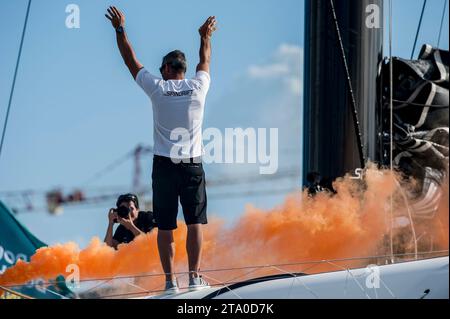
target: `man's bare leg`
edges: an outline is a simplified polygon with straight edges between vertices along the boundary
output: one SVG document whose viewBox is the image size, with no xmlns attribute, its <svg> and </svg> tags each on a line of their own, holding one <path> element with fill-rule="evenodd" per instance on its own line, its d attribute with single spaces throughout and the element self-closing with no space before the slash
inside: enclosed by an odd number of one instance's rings
<svg viewBox="0 0 450 319">
<path fill-rule="evenodd" d="M 202 250 L 203 233 L 202 231 L 201 224 L 195 224 L 193 225 L 188 225 L 187 237 L 186 244 L 186 248 L 188 256 L 189 274 L 190 278 L 198 277 L 198 273 L 200 266 Z"/>
<path fill-rule="evenodd" d="M 157 241 L 158 245 L 158 249 L 161 262 L 163 269 L 166 275 L 166 281 L 171 281 L 175 280 L 175 276 L 173 274 L 174 265 L 175 245 L 173 235 L 173 231 L 158 230 Z"/>
</svg>

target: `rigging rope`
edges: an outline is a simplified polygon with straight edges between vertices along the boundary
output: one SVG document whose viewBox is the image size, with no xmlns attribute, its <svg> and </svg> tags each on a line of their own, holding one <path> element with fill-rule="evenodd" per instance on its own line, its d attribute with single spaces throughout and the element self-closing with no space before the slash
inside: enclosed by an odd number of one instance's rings
<svg viewBox="0 0 450 319">
<path fill-rule="evenodd" d="M 412 50 L 410 59 L 413 59 L 414 51 L 415 53 L 416 46 L 422 23 L 424 13 L 427 1 L 428 0 L 424 0 L 424 1 L 420 17 L 419 22 L 416 33 L 413 48 Z"/>
<path fill-rule="evenodd" d="M 417 260 L 418 258 L 418 246 L 417 244 L 418 240 L 416 234 L 414 223 L 412 216 L 412 214 L 408 200 L 408 198 L 399 182 L 396 179 L 396 183 L 398 188 L 405 203 L 407 210 L 408 214 L 408 218 L 410 223 L 411 230 L 413 238 L 414 246 L 415 259 Z"/>
<path fill-rule="evenodd" d="M 349 90 L 349 94 L 351 102 L 352 112 L 353 118 L 356 134 L 357 139 L 357 143 L 361 168 L 364 168 L 366 160 L 363 151 L 364 147 L 362 141 L 362 136 L 358 117 L 358 113 L 352 85 L 351 79 L 344 47 L 337 18 L 334 4 L 333 0 L 330 0 L 331 10 L 332 15 L 334 20 L 335 28 L 339 42 L 341 52 L 341 56 L 343 60 L 345 70 L 347 79 L 347 83 Z"/>
<path fill-rule="evenodd" d="M 439 49 L 441 37 L 443 26 L 443 24 L 445 16 L 446 11 L 447 3 L 448 0 L 445 0 L 444 5 L 443 11 L 441 19 L 440 28 L 438 38 L 437 46 Z"/>
<path fill-rule="evenodd" d="M 394 146 L 393 137 L 393 72 L 392 49 L 392 38 L 393 28 L 392 24 L 393 20 L 393 12 L 392 0 L 389 0 L 389 87 L 389 99 L 390 121 L 390 171 L 393 172 L 393 144 Z M 390 199 L 390 239 L 390 246 L 391 262 L 394 262 L 393 234 L 393 198 L 391 194 Z"/>
<path fill-rule="evenodd" d="M 235 277 L 231 280 L 221 281 L 212 277 L 211 275 L 206 275 L 205 273 L 223 272 L 229 270 L 238 270 L 253 269 L 253 271 L 247 272 L 244 276 L 254 272 L 257 269 L 271 268 L 293 277 L 293 282 L 297 281 L 307 290 L 318 299 L 319 296 L 302 282 L 301 278 L 298 274 L 281 269 L 280 267 L 298 265 L 306 265 L 311 264 L 316 265 L 325 263 L 347 272 L 359 287 L 363 293 L 365 293 L 367 298 L 370 298 L 365 289 L 361 286 L 356 277 L 351 271 L 359 268 L 354 269 L 337 264 L 337 262 L 353 261 L 358 260 L 367 260 L 391 257 L 386 255 L 378 256 L 356 257 L 336 259 L 299 262 L 295 263 L 273 264 L 254 266 L 236 267 L 207 270 L 203 270 L 202 273 L 204 277 L 218 283 L 216 284 L 210 284 L 211 288 L 220 286 L 234 294 L 239 298 L 243 298 L 228 286 L 241 282 L 234 281 L 242 276 Z M 79 282 L 87 282 L 103 280 L 107 281 L 83 292 L 85 293 L 99 287 L 109 281 L 116 280 L 143 278 L 154 277 L 167 275 L 163 273 L 159 274 L 147 274 L 132 276 L 121 276 L 97 279 L 81 280 Z M 146 295 L 164 292 L 164 289 L 149 290 L 134 284 L 142 292 L 131 292 L 108 295 L 103 295 L 95 297 L 101 299 L 136 296 L 139 295 Z M 0 288 L 6 291 L 17 294 L 13 289 L 15 289 L 29 285 L 28 283 L 23 285 L 11 285 L 1 286 Z M 441 251 L 421 252 L 420 255 L 435 255 L 434 257 L 443 254 L 448 255 L 448 250 Z M 384 281 L 380 277 L 380 281 L 393 298 L 397 298 Z M 398 257 L 414 256 L 416 254 L 408 253 L 394 255 Z M 259 282 L 259 278 L 254 278 L 245 281 L 248 282 Z M 180 272 L 174 274 L 187 276 L 190 272 Z M 49 285 L 53 282 L 41 282 L 40 285 Z M 302 272 L 313 267 L 310 266 L 303 270 Z M 129 285 L 131 283 L 125 282 Z M 433 258 L 432 256 L 427 258 Z"/>
<path fill-rule="evenodd" d="M 376 260 L 380 259 L 384 260 L 391 257 L 391 255 L 371 255 L 373 256 L 354 257 L 330 259 L 303 261 L 288 263 L 270 264 L 251 266 L 233 267 L 210 269 L 201 270 L 202 276 L 206 273 L 215 273 L 219 272 L 240 270 L 263 269 L 278 267 L 283 267 L 307 265 L 320 265 L 325 263 L 330 264 L 330 263 L 359 261 L 366 260 Z M 79 283 L 101 281 L 105 281 L 135 278 L 140 278 L 159 277 L 168 275 L 168 273 L 145 273 L 138 275 L 121 275 L 113 277 L 105 277 L 79 280 Z M 443 257 L 448 256 L 450 250 L 437 250 L 435 251 L 430 251 L 418 252 L 417 254 L 424 257 L 423 259 L 431 259 L 437 257 Z M 415 258 L 416 253 L 399 253 L 394 255 L 394 257 L 401 258 Z M 29 286 L 30 282 L 25 284 L 12 284 L 2 285 L 2 288 L 9 288 L 9 289 Z M 44 286 L 55 284 L 51 281 L 42 281 L 38 284 Z M 183 272 L 175 272 L 174 275 L 188 275 L 190 271 L 185 271 Z M 304 271 L 313 267 L 309 267 L 302 270 Z M 380 265 L 387 265 L 384 263 L 380 263 Z M 410 261 L 411 260 L 406 260 L 403 262 Z M 257 279 L 249 279 L 253 281 Z M 346 267 L 347 268 L 351 270 L 351 268 Z"/>
<path fill-rule="evenodd" d="M 16 79 L 22 51 L 23 46 L 24 38 L 26 31 L 29 14 L 31 4 L 31 0 L 29 0 L 28 3 L 26 15 L 20 44 L 18 56 L 16 63 L 13 81 L 10 93 L 8 105 L 4 124 L 2 134 L 0 145 L 0 158 L 1 156 L 2 150 L 7 127 L 12 100 L 15 87 Z"/>
</svg>

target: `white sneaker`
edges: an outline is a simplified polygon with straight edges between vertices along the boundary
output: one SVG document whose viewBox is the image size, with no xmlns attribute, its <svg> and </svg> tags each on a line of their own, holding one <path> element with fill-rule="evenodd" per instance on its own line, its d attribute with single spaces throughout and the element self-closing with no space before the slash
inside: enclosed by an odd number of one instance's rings
<svg viewBox="0 0 450 319">
<path fill-rule="evenodd" d="M 166 281 L 165 290 L 165 294 L 174 294 L 179 293 L 179 290 L 177 281 L 176 279 L 171 281 Z"/>
<path fill-rule="evenodd" d="M 208 282 L 206 282 L 200 275 L 199 277 L 191 278 L 189 280 L 189 290 L 194 291 L 210 287 Z"/>
</svg>

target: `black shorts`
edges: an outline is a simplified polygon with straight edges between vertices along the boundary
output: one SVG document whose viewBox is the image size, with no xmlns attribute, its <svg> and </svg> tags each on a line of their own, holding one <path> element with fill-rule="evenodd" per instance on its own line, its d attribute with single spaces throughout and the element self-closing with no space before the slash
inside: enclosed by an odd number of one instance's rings
<svg viewBox="0 0 450 319">
<path fill-rule="evenodd" d="M 153 192 L 153 211 L 155 215 L 159 230 L 173 230 L 177 228 L 178 202 L 179 199 L 183 210 L 184 219 L 187 225 L 196 224 L 207 224 L 207 200 L 205 184 L 205 175 L 202 163 L 192 160 L 188 163 L 181 162 L 176 164 L 169 158 L 155 155 L 153 159 L 152 184 Z"/>
</svg>

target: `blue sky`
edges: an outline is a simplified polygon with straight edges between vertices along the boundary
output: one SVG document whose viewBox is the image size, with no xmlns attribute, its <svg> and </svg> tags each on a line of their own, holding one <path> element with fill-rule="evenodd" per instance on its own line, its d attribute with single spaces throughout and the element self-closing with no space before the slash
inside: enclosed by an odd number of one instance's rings
<svg viewBox="0 0 450 319">
<path fill-rule="evenodd" d="M 163 55 L 174 49 L 182 49 L 190 62 L 187 76 L 192 76 L 198 57 L 198 28 L 209 15 L 217 15 L 219 31 L 214 35 L 211 71 L 212 83 L 206 106 L 205 127 L 278 127 L 280 131 L 280 169 L 292 169 L 296 172 L 290 178 L 274 183 L 247 184 L 232 188 L 210 188 L 210 193 L 244 192 L 278 187 L 281 191 L 272 195 L 235 197 L 211 196 L 209 214 L 228 220 L 239 218 L 248 202 L 267 210 L 283 201 L 283 189 L 293 189 L 300 185 L 301 150 L 302 64 L 303 49 L 304 2 L 296 0 L 200 1 L 143 1 L 135 0 L 119 1 L 83 0 L 75 1 L 33 0 L 6 140 L 0 162 L 0 191 L 31 189 L 43 191 L 58 187 L 68 191 L 82 184 L 94 173 L 141 143 L 148 145 L 152 143 L 152 114 L 149 100 L 134 82 L 122 62 L 116 46 L 114 31 L 104 16 L 106 7 L 112 3 L 122 9 L 126 16 L 126 30 L 140 60 L 150 71 L 157 73 Z M 50 244 L 73 239 L 84 246 L 93 235 L 103 237 L 106 226 L 106 211 L 114 202 L 105 202 L 97 206 L 67 208 L 61 216 L 51 216 L 43 210 L 18 215 L 19 219 L 39 237 Z M 23 0 L 0 0 L 3 17 L 0 21 L 0 53 L 0 123 L 4 120 L 27 2 Z M 394 55 L 409 57 L 423 0 L 394 0 Z M 444 0 L 430 0 L 418 42 L 418 50 L 423 42 L 436 44 L 438 31 Z M 128 161 L 106 176 L 87 186 L 92 188 L 116 186 L 125 192 L 131 189 L 133 162 Z M 257 173 L 256 166 L 211 165 L 205 169 L 210 180 Z M 71 3 L 77 4 L 81 11 L 81 29 L 67 29 L 65 7 Z M 151 160 L 149 156 L 143 159 L 143 182 L 150 185 Z M 447 12 L 440 46 L 448 50 L 448 16 Z M 23 198 L 3 198 L 11 206 L 23 206 Z M 39 206 L 43 206 L 42 194 L 38 193 L 31 199 Z"/>
</svg>

